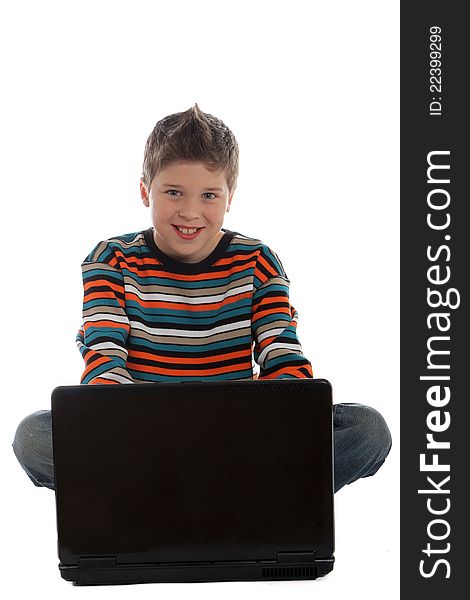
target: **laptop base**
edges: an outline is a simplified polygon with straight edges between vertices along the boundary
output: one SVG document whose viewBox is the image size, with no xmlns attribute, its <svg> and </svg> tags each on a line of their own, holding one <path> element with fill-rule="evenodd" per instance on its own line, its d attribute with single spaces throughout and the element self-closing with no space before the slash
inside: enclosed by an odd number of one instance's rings
<svg viewBox="0 0 470 600">
<path fill-rule="evenodd" d="M 169 565 L 143 564 L 121 565 L 115 568 L 81 568 L 59 564 L 61 577 L 77 586 L 94 585 L 157 583 L 199 582 L 291 580 L 306 580 L 321 577 L 332 571 L 334 563 L 334 557 L 326 559 L 319 559 L 312 563 L 280 565 L 270 561 L 255 562 L 257 561 L 242 562 L 235 564 L 220 564 L 202 563 L 183 566 L 179 563 L 173 566 Z"/>
</svg>

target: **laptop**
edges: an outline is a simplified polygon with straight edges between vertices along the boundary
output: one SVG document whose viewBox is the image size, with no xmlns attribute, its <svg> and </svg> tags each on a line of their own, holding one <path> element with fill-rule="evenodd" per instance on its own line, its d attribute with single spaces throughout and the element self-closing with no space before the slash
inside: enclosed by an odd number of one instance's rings
<svg viewBox="0 0 470 600">
<path fill-rule="evenodd" d="M 84 385 L 55 387 L 51 396 L 59 568 L 61 577 L 78 585 L 255 580 L 314 579 L 332 571 L 334 560 L 332 400 L 331 385 L 323 379 L 164 382 L 127 385 Z"/>
</svg>

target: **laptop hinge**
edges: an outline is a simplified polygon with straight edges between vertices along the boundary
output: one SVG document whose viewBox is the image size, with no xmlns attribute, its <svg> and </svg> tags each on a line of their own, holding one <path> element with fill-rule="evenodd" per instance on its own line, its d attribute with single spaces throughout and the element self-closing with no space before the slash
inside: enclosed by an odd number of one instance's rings
<svg viewBox="0 0 470 600">
<path fill-rule="evenodd" d="M 84 556 L 78 558 L 78 569 L 99 568 L 115 568 L 117 565 L 117 560 L 115 556 L 99 557 Z"/>
<path fill-rule="evenodd" d="M 311 551 L 303 552 L 302 551 L 298 552 L 290 551 L 292 552 L 276 552 L 276 559 L 278 563 L 315 563 L 315 551 Z"/>
</svg>

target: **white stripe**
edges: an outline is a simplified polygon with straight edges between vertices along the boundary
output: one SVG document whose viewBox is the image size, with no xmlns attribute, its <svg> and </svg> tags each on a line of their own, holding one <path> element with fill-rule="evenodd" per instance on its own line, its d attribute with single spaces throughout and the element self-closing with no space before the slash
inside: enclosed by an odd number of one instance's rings
<svg viewBox="0 0 470 600">
<path fill-rule="evenodd" d="M 137 232 L 134 238 L 133 238 L 128 242 L 121 239 L 119 239 L 119 242 L 128 247 L 132 246 L 136 241 L 140 239 L 144 239 L 142 232 L 138 232 L 138 234 Z"/>
<path fill-rule="evenodd" d="M 127 349 L 126 349 L 119 345 L 113 342 L 109 341 L 110 342 L 104 342 L 90 345 L 89 348 L 95 350 L 102 350 L 115 349 L 119 350 L 119 351 L 127 354 Z"/>
<path fill-rule="evenodd" d="M 249 284 L 230 289 L 221 294 L 205 296 L 190 297 L 183 295 L 177 295 L 161 293 L 148 293 L 140 291 L 134 286 L 126 283 L 125 288 L 126 293 L 132 293 L 144 301 L 156 301 L 191 304 L 193 305 L 220 302 L 227 298 L 246 292 L 252 291 L 253 287 Z M 200 292 L 200 290 L 196 290 L 195 291 Z"/>
<path fill-rule="evenodd" d="M 284 327 L 282 328 L 278 328 L 269 330 L 257 336 L 258 337 L 258 341 L 260 342 L 269 337 L 276 336 L 280 335 L 285 329 Z"/>
<path fill-rule="evenodd" d="M 273 350 L 278 348 L 285 349 L 290 349 L 297 352 L 294 352 L 303 356 L 300 344 L 273 343 L 269 345 L 260 353 L 258 361 L 259 365 L 264 368 L 264 362 L 267 354 Z M 290 353 L 285 353 L 288 354 Z"/>
<path fill-rule="evenodd" d="M 102 374 L 94 377 L 97 378 L 101 378 L 126 384 L 131 384 L 134 382 L 118 374 L 110 372 L 106 372 Z"/>
<path fill-rule="evenodd" d="M 122 316 L 111 313 L 98 313 L 88 316 L 83 319 L 84 323 L 89 322 L 87 323 L 92 323 L 98 321 L 104 320 L 116 322 L 121 323 L 128 323 L 128 319 L 127 316 Z"/>
<path fill-rule="evenodd" d="M 151 328 L 146 326 L 139 322 L 130 321 L 132 329 L 143 331 L 154 336 L 163 336 L 165 337 L 172 336 L 184 338 L 205 338 L 219 333 L 223 333 L 245 328 L 249 328 L 251 324 L 251 320 L 247 320 L 234 323 L 228 324 L 201 331 L 173 329 Z"/>
</svg>

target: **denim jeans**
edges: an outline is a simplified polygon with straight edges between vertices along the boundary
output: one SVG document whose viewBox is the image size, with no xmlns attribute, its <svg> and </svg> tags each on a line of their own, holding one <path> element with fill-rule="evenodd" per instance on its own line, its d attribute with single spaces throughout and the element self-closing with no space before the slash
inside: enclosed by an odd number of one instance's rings
<svg viewBox="0 0 470 600">
<path fill-rule="evenodd" d="M 374 475 L 383 463 L 391 447 L 391 435 L 384 418 L 374 409 L 363 404 L 345 404 L 333 405 L 334 447 L 334 470 L 335 492 L 360 478 Z M 19 462 L 28 476 L 36 486 L 54 489 L 54 474 L 52 446 L 51 413 L 48 409 L 33 413 L 22 420 L 17 429 L 13 444 L 13 450 Z"/>
</svg>

